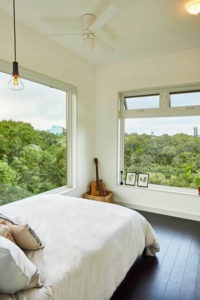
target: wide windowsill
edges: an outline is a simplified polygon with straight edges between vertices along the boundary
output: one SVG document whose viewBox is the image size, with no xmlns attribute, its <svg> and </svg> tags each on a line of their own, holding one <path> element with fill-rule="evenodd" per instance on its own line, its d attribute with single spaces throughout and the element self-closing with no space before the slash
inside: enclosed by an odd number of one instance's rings
<svg viewBox="0 0 200 300">
<path fill-rule="evenodd" d="M 31 198 L 37 197 L 39 195 L 52 195 L 50 194 L 59 195 L 64 195 L 68 196 L 66 195 L 71 192 L 76 190 L 76 188 L 75 187 L 63 186 L 61 187 L 47 191 L 33 195 L 13 201 L 14 202 L 20 201 L 21 200 L 25 200 Z M 9 204 L 13 202 L 8 202 L 10 203 L 1 204 L 3 205 Z M 1 208 L 1 205 L 0 206 Z"/>
<path fill-rule="evenodd" d="M 70 192 L 75 190 L 77 188 L 73 187 L 70 187 L 66 185 L 55 189 L 53 189 L 39 194 L 54 194 L 59 195 L 66 194 Z M 36 196 L 35 194 L 34 196 Z"/>
<path fill-rule="evenodd" d="M 147 187 L 141 187 L 128 185 L 124 184 L 125 185 L 120 185 L 118 186 L 125 187 L 136 189 L 148 190 L 155 191 L 171 193 L 181 194 L 186 195 L 197 196 L 199 197 L 197 190 L 197 189 L 182 188 L 178 187 L 167 186 L 159 185 L 149 184 L 149 186 Z"/>
</svg>

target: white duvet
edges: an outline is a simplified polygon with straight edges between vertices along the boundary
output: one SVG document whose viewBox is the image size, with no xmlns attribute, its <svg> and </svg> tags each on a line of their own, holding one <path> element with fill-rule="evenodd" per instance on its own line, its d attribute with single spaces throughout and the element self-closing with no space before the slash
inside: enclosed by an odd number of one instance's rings
<svg viewBox="0 0 200 300">
<path fill-rule="evenodd" d="M 113 204 L 99 202 L 78 198 L 54 195 L 39 195 L 28 199 L 22 200 L 0 207 L 0 212 L 8 216 L 18 216 L 18 219 L 28 222 L 45 242 L 45 248 L 41 250 L 27 252 L 30 259 L 38 266 L 43 284 L 43 288 L 37 288 L 20 292 L 14 295 L 0 295 L 0 300 L 106 300 L 110 299 L 113 293 L 124 277 L 136 259 L 143 251 L 146 246 L 147 255 L 153 255 L 160 249 L 154 233 L 150 225 L 143 216 L 133 210 Z"/>
</svg>

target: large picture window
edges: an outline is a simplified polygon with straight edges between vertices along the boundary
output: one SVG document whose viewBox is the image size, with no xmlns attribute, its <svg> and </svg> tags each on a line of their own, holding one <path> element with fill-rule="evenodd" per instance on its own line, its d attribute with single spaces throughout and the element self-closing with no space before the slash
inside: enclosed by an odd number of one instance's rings
<svg viewBox="0 0 200 300">
<path fill-rule="evenodd" d="M 7 83 L 10 76 L 2 71 L 0 74 L 0 171 L 0 205 L 60 187 L 70 185 L 71 181 L 68 162 L 70 153 L 68 145 L 71 144 L 71 132 L 69 132 L 71 127 L 69 114 L 71 95 L 71 91 L 64 87 L 62 89 L 53 84 L 50 86 L 32 81 L 23 79 L 25 87 L 23 91 L 13 91 L 8 89 Z"/>
<path fill-rule="evenodd" d="M 197 177 L 200 177 L 200 92 L 196 90 L 179 91 L 172 88 L 157 90 L 156 96 L 159 94 L 159 103 L 157 98 L 150 96 L 153 91 L 150 92 L 146 91 L 146 98 L 143 91 L 138 92 L 139 95 L 143 93 L 142 97 L 135 95 L 131 96 L 121 95 L 120 117 L 121 133 L 121 153 L 120 168 L 125 174 L 129 172 L 142 173 L 149 173 L 149 184 L 187 188 L 196 188 L 195 182 Z M 145 105 L 141 103 L 134 107 L 127 104 L 127 99 L 130 101 L 139 100 L 144 101 Z M 152 103 L 152 99 L 156 100 L 159 105 L 155 106 L 155 100 Z M 148 105 L 148 99 L 151 100 Z"/>
</svg>

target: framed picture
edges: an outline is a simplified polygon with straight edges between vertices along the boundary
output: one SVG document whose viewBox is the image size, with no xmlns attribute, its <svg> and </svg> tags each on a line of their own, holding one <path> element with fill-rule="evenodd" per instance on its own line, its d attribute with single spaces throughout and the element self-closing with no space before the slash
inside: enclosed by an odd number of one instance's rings
<svg viewBox="0 0 200 300">
<path fill-rule="evenodd" d="M 135 185 L 136 183 L 136 173 L 127 173 L 126 176 L 125 184 L 128 185 Z"/>
<path fill-rule="evenodd" d="M 138 175 L 137 186 L 144 187 L 148 187 L 149 175 L 150 174 L 144 173 L 139 173 Z"/>
</svg>

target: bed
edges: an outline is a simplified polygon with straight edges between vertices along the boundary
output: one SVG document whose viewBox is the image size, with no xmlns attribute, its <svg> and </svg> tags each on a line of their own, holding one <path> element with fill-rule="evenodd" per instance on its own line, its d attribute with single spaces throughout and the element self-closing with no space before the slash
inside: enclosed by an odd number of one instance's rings
<svg viewBox="0 0 200 300">
<path fill-rule="evenodd" d="M 10 217 L 18 216 L 19 220 L 29 223 L 44 241 L 46 246 L 43 249 L 35 251 L 27 251 L 26 254 L 34 264 L 38 267 L 43 285 L 41 288 L 34 288 L 19 292 L 13 295 L 0 294 L 0 300 L 109 300 L 117 287 L 121 282 L 132 265 L 138 256 L 142 254 L 144 249 L 147 255 L 154 255 L 159 249 L 159 245 L 154 232 L 151 226 L 144 217 L 135 211 L 115 204 L 98 202 L 85 199 L 51 194 L 53 195 L 39 195 L 29 198 L 11 203 L 0 207 L 0 213 Z"/>
</svg>

